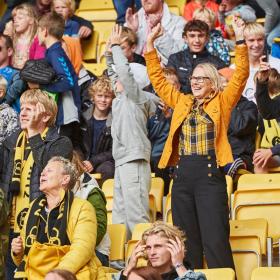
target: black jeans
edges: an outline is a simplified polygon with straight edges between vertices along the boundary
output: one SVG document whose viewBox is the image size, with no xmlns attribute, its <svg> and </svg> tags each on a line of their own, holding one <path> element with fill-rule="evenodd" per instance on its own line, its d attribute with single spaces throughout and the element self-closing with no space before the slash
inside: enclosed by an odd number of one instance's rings
<svg viewBox="0 0 280 280">
<path fill-rule="evenodd" d="M 12 230 L 10 230 L 9 235 L 9 240 L 6 262 L 6 280 L 13 280 L 14 278 L 14 273 L 17 267 L 16 266 L 13 261 L 12 257 L 11 256 L 11 243 L 14 237 L 15 239 L 19 234 L 14 233 L 14 231 Z"/>
<path fill-rule="evenodd" d="M 187 239 L 186 244 L 186 255 L 187 259 L 193 266 L 196 269 L 203 267 L 203 252 L 205 255 L 208 268 L 216 268 L 229 267 L 234 269 L 233 259 L 229 239 L 229 217 L 228 200 L 225 176 L 217 166 L 216 160 L 215 156 L 185 156 L 181 157 L 176 172 L 176 176 L 172 190 L 172 216 L 174 224 L 186 232 Z"/>
</svg>

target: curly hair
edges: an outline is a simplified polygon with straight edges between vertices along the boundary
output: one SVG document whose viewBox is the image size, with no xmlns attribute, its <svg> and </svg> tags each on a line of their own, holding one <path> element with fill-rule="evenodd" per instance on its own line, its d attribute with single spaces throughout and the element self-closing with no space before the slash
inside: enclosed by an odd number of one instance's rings
<svg viewBox="0 0 280 280">
<path fill-rule="evenodd" d="M 88 89 L 88 92 L 91 98 L 93 98 L 96 93 L 99 92 L 100 92 L 112 95 L 113 99 L 115 95 L 113 91 L 110 79 L 105 76 L 102 76 L 99 78 L 90 85 Z"/>
</svg>

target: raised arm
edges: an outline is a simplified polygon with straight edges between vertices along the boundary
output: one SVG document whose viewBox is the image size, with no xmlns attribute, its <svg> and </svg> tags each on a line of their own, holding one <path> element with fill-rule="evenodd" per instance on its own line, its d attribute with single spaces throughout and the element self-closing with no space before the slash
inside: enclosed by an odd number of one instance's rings
<svg viewBox="0 0 280 280">
<path fill-rule="evenodd" d="M 181 95 L 184 95 L 175 89 L 176 88 L 169 83 L 167 81 L 163 74 L 159 59 L 157 55 L 156 49 L 154 47 L 154 42 L 157 37 L 161 36 L 162 32 L 161 26 L 159 23 L 152 31 L 148 37 L 147 42 L 147 53 L 145 54 L 145 58 L 148 72 L 150 80 L 157 94 L 162 98 L 166 105 L 174 109 Z"/>
</svg>

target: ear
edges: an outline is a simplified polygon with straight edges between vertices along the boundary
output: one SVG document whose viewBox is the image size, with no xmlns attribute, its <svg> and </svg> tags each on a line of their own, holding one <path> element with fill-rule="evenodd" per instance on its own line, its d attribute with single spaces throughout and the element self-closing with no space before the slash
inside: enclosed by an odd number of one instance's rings
<svg viewBox="0 0 280 280">
<path fill-rule="evenodd" d="M 8 48 L 8 57 L 11 57 L 13 54 L 13 49 L 12 48 Z"/>
<path fill-rule="evenodd" d="M 63 175 L 63 178 L 61 183 L 63 188 L 66 189 L 67 189 L 67 187 L 70 181 L 70 175 Z"/>
<path fill-rule="evenodd" d="M 41 118 L 41 120 L 44 124 L 48 124 L 47 123 L 50 119 L 50 115 L 46 113 L 47 114 L 43 114 L 45 115 Z"/>
</svg>

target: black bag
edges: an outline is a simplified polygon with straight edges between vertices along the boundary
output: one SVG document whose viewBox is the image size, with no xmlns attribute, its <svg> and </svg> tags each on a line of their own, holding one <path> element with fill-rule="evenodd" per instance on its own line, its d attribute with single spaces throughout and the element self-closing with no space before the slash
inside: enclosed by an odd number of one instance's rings
<svg viewBox="0 0 280 280">
<path fill-rule="evenodd" d="M 24 66 L 20 72 L 20 75 L 21 79 L 27 82 L 36 83 L 36 84 L 45 85 L 50 84 L 55 81 L 56 76 L 56 72 L 54 70 L 48 63 L 45 59 L 41 59 L 37 60 L 27 60 Z"/>
</svg>

